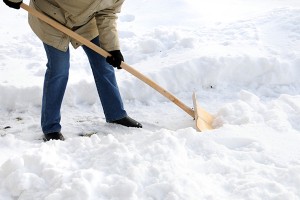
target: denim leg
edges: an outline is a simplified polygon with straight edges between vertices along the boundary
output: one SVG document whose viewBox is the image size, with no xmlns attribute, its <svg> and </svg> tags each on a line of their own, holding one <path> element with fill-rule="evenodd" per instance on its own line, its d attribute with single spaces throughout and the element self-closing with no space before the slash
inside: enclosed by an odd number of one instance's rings
<svg viewBox="0 0 300 200">
<path fill-rule="evenodd" d="M 96 85 L 106 119 L 107 122 L 111 122 L 122 118 L 128 116 L 124 108 L 122 100 L 117 83 L 115 75 L 114 68 L 107 63 L 105 58 L 84 45 L 83 48 L 89 60 L 92 70 Z M 90 41 L 99 46 L 100 46 L 99 41 L 99 36 Z"/>
<path fill-rule="evenodd" d="M 61 127 L 60 122 L 61 118 L 60 111 L 63 98 L 68 80 L 70 64 L 70 58 L 69 49 L 65 52 L 59 50 L 46 44 L 43 45 L 45 49 L 48 61 L 46 66 L 47 66 L 44 82 L 42 104 L 41 124 L 44 134 L 55 132 L 61 132 Z"/>
</svg>

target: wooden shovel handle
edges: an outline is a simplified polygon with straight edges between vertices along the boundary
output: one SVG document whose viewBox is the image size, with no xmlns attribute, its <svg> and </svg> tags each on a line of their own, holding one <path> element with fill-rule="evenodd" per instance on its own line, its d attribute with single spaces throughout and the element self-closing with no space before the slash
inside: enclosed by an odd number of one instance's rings
<svg viewBox="0 0 300 200">
<path fill-rule="evenodd" d="M 47 23 L 62 32 L 93 50 L 101 55 L 106 58 L 106 57 L 111 56 L 110 54 L 98 46 L 71 30 L 62 25 L 56 21 L 41 13 L 24 3 L 22 3 L 21 6 L 22 8 L 32 15 Z M 194 118 L 194 110 L 189 107 L 182 102 L 172 94 L 147 77 L 132 67 L 124 62 L 121 63 L 121 68 L 122 68 L 136 77 L 147 84 L 167 98 L 183 110 L 192 117 Z"/>
</svg>

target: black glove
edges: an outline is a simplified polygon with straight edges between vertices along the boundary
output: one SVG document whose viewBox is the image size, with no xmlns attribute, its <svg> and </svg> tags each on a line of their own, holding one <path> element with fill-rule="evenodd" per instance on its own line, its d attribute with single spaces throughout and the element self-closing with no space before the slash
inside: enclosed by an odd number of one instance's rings
<svg viewBox="0 0 300 200">
<path fill-rule="evenodd" d="M 110 51 L 108 52 L 112 55 L 110 57 L 109 55 L 106 59 L 106 63 L 107 62 L 114 67 L 118 68 L 119 69 L 123 69 L 120 66 L 122 61 L 124 61 L 123 55 L 122 55 L 120 50 L 113 50 L 115 51 Z"/>
<path fill-rule="evenodd" d="M 20 9 L 20 5 L 22 4 L 22 1 L 18 2 L 12 2 L 8 0 L 3 0 L 4 3 L 8 6 L 15 9 Z"/>
</svg>

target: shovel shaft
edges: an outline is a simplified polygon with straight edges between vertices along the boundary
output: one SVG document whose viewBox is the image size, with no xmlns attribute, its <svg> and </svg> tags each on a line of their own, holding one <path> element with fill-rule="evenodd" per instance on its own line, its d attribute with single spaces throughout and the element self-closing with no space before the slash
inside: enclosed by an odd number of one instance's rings
<svg viewBox="0 0 300 200">
<path fill-rule="evenodd" d="M 71 30 L 62 25 L 56 21 L 41 13 L 24 3 L 22 3 L 21 6 L 22 8 L 32 15 L 47 23 L 62 32 L 81 43 L 90 48 L 104 57 L 112 56 L 110 54 L 98 46 Z M 194 110 L 186 105 L 177 98 L 172 94 L 147 77 L 132 67 L 124 62 L 121 63 L 121 68 L 132 74 L 132 75 L 136 77 L 160 93 L 171 101 L 175 104 L 192 117 L 194 118 Z"/>
</svg>

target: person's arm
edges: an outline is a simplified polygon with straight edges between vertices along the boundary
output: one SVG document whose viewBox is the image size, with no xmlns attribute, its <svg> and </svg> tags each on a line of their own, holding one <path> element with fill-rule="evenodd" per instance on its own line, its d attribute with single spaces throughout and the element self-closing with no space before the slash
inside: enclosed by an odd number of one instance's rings
<svg viewBox="0 0 300 200">
<path fill-rule="evenodd" d="M 124 0 L 118 0 L 112 7 L 102 10 L 98 12 L 97 13 L 95 17 L 96 19 L 97 25 L 99 32 L 100 43 L 102 47 L 103 48 L 107 51 L 120 50 L 119 40 L 118 35 L 116 19 L 117 21 L 117 13 L 120 13 L 122 4 L 123 4 Z"/>
<path fill-rule="evenodd" d="M 102 48 L 109 52 L 112 55 L 108 57 L 107 56 L 106 60 L 109 64 L 120 69 L 121 62 L 124 61 L 123 55 L 122 54 L 120 50 L 119 37 L 118 39 L 117 22 L 116 24 L 117 17 L 117 13 L 120 13 L 122 4 L 123 4 L 124 0 L 118 0 L 112 7 L 105 9 L 101 11 L 97 12 L 96 17 L 95 15 L 97 25 L 99 32 L 99 37 Z"/>
</svg>

